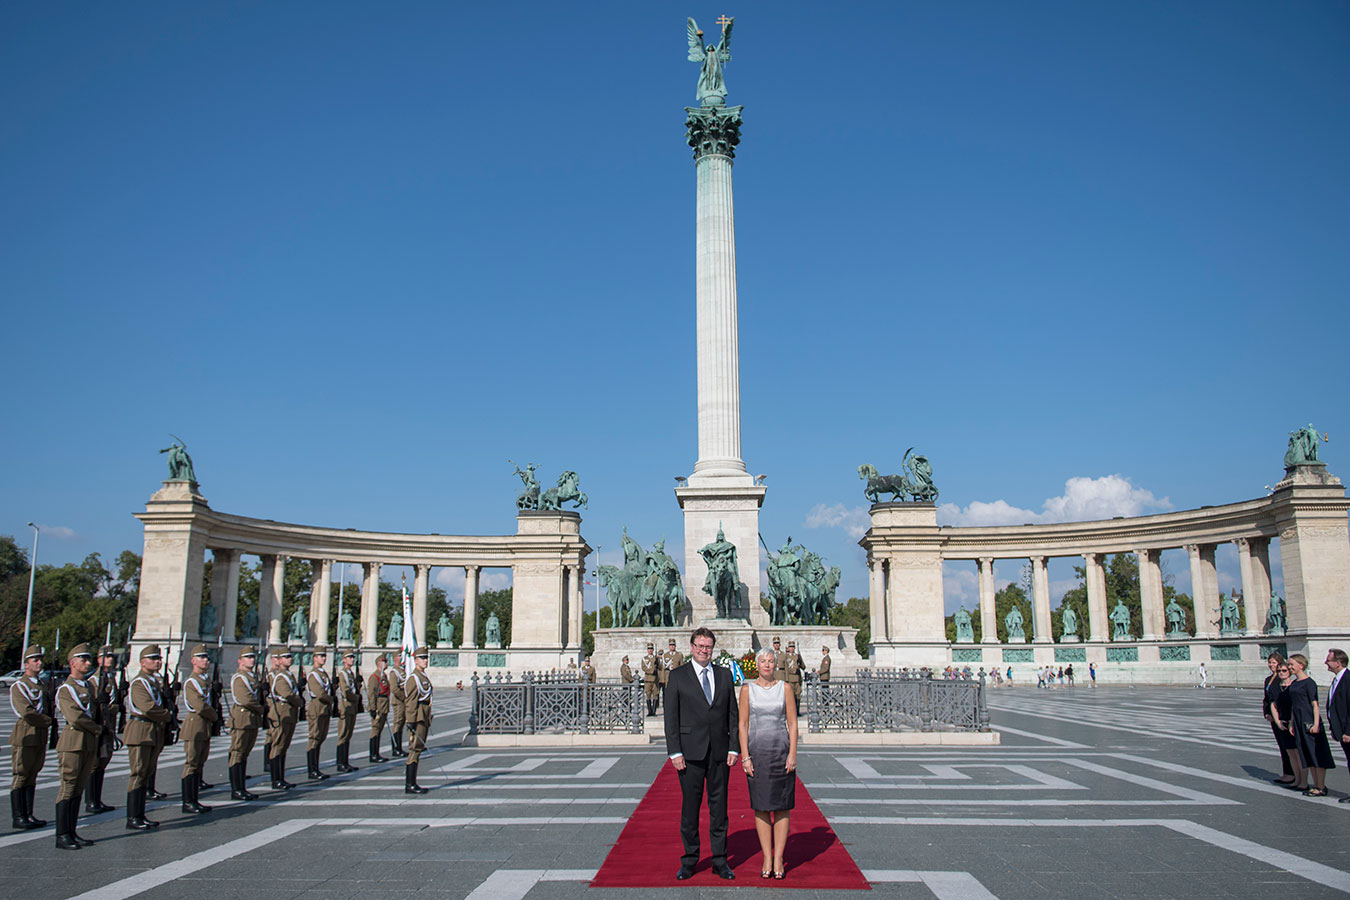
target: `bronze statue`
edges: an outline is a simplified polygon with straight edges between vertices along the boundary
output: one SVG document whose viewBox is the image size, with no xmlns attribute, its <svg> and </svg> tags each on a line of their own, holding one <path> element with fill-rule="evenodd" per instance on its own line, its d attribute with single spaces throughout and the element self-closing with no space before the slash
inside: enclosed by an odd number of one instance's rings
<svg viewBox="0 0 1350 900">
<path fill-rule="evenodd" d="M 720 523 L 716 540 L 700 549 L 699 553 L 704 559 L 707 566 L 707 576 L 702 589 L 715 600 L 718 618 L 730 618 L 733 609 L 739 606 L 740 584 L 736 546 L 726 540 Z"/>
<path fill-rule="evenodd" d="M 537 465 L 533 463 L 528 464 L 526 471 L 522 472 L 518 465 L 509 459 L 513 466 L 516 473 L 521 479 L 524 485 L 524 490 L 517 498 L 516 503 L 518 510 L 533 510 L 538 509 L 539 504 L 540 488 L 534 474 Z"/>
<path fill-rule="evenodd" d="M 724 64 L 730 61 L 729 42 L 734 19 L 723 16 L 718 22 L 723 26 L 720 41 L 715 45 L 704 46 L 702 40 L 703 34 L 692 17 L 687 19 L 687 32 L 689 52 L 689 61 L 702 63 L 695 96 L 703 107 L 725 107 L 727 91 L 723 73 Z"/>
<path fill-rule="evenodd" d="M 169 481 L 179 481 L 196 483 L 195 474 L 191 458 L 187 452 L 185 442 L 171 434 L 175 442 L 168 447 L 159 450 L 159 453 L 168 453 Z"/>
</svg>

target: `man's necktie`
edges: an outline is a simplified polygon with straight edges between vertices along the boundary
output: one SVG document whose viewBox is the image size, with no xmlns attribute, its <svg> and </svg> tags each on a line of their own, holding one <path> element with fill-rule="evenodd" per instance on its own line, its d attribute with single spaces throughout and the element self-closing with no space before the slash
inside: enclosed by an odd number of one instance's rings
<svg viewBox="0 0 1350 900">
<path fill-rule="evenodd" d="M 713 690 L 709 674 L 709 668 L 705 666 L 702 671 L 702 688 L 708 703 L 711 705 L 713 698 Z"/>
</svg>

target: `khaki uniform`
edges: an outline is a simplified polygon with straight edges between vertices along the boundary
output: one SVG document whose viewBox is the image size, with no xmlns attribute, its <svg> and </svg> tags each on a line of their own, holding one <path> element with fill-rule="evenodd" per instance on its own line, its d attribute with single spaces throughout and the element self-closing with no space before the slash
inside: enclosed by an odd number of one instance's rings
<svg viewBox="0 0 1350 900">
<path fill-rule="evenodd" d="M 653 715 L 660 697 L 661 688 L 660 669 L 660 660 L 655 654 L 646 654 L 641 661 L 641 668 L 643 673 L 644 693 L 647 704 L 647 712 L 648 716 Z"/>
<path fill-rule="evenodd" d="M 415 672 L 408 677 L 405 686 L 405 721 L 410 732 L 407 765 L 416 765 L 420 757 L 420 753 L 426 748 L 426 742 L 432 717 L 431 702 L 433 690 L 429 677 L 424 673 Z"/>
<path fill-rule="evenodd" d="M 218 715 L 210 703 L 207 676 L 193 674 L 185 680 L 183 687 L 188 713 L 180 735 L 185 755 L 185 763 L 181 778 L 187 778 L 200 773 L 208 757 L 212 723 L 218 721 Z"/>
<path fill-rule="evenodd" d="M 628 663 L 624 662 L 621 666 L 620 674 L 622 683 L 628 684 L 633 682 L 634 678 L 632 670 Z"/>
<path fill-rule="evenodd" d="M 331 689 L 331 679 L 326 670 L 321 668 L 312 668 L 308 676 L 306 696 L 308 700 L 306 714 L 309 723 L 308 750 L 319 750 L 328 734 L 332 712 L 333 700 Z"/>
<path fill-rule="evenodd" d="M 349 743 L 354 732 L 357 715 L 358 696 L 361 686 L 353 669 L 344 666 L 339 672 L 338 681 L 338 708 L 339 722 L 337 738 L 338 745 L 345 745 Z"/>
<path fill-rule="evenodd" d="M 597 675 L 594 666 L 588 663 L 581 668 L 582 675 L 587 683 L 595 683 L 597 679 Z"/>
<path fill-rule="evenodd" d="M 404 686 L 404 680 L 405 676 L 401 666 L 394 665 L 389 667 L 386 671 L 390 688 L 391 701 L 390 706 L 390 721 L 391 731 L 399 734 L 401 740 L 401 732 L 405 724 L 406 710 L 406 698 Z"/>
<path fill-rule="evenodd" d="M 786 682 L 786 665 L 789 654 L 785 651 L 781 650 L 775 650 L 775 680 Z"/>
<path fill-rule="evenodd" d="M 230 745 L 228 762 L 230 766 L 246 763 L 256 743 L 258 731 L 263 722 L 265 712 L 258 696 L 259 681 L 253 673 L 241 670 L 232 675 L 229 687 L 230 695 L 229 715 Z"/>
<path fill-rule="evenodd" d="M 10 687 L 10 703 L 17 720 L 12 728 L 9 743 L 12 749 L 12 792 L 35 785 L 36 778 L 45 761 L 52 718 L 49 710 L 45 708 L 46 700 L 40 679 L 24 675 Z"/>
<path fill-rule="evenodd" d="M 822 659 L 818 672 L 818 677 L 821 682 L 828 682 L 830 678 L 831 656 L 825 655 Z"/>
<path fill-rule="evenodd" d="M 391 703 L 391 679 L 387 672 L 381 672 L 377 670 L 369 676 L 367 683 L 367 706 L 371 719 L 370 739 L 375 742 L 380 739 L 384 727 L 389 715 Z"/>
<path fill-rule="evenodd" d="M 159 679 L 152 674 L 140 673 L 131 681 L 127 698 L 128 712 L 127 723 L 122 739 L 128 750 L 130 768 L 128 792 L 148 787 L 159 751 L 163 744 L 163 732 L 171 717 L 170 711 L 163 705 Z"/>
<path fill-rule="evenodd" d="M 112 669 L 98 669 L 91 682 L 99 704 L 100 714 L 99 720 L 104 727 L 104 737 L 100 742 L 95 764 L 97 773 L 105 770 L 111 760 L 115 748 L 114 739 L 121 711 L 117 701 L 117 671 Z"/>
<path fill-rule="evenodd" d="M 291 743 L 298 719 L 301 706 L 301 696 L 294 677 L 288 671 L 278 670 L 271 676 L 271 688 L 269 694 L 271 727 L 268 733 L 266 745 L 268 758 L 284 757 Z"/>
<path fill-rule="evenodd" d="M 659 681 L 661 688 L 661 692 L 664 696 L 664 689 L 668 681 L 670 672 L 684 663 L 684 656 L 679 651 L 672 649 L 668 649 L 661 654 L 661 664 L 659 677 Z"/>
<path fill-rule="evenodd" d="M 798 702 L 799 702 L 802 688 L 802 670 L 804 666 L 802 658 L 795 650 L 790 649 L 784 662 L 784 680 Z"/>
<path fill-rule="evenodd" d="M 71 675 L 57 692 L 57 705 L 66 724 L 60 733 L 57 746 L 60 786 L 57 802 L 79 797 L 83 792 L 89 777 L 94 770 L 99 740 L 103 733 L 103 726 L 93 719 L 95 697 L 91 682 L 79 679 Z"/>
</svg>

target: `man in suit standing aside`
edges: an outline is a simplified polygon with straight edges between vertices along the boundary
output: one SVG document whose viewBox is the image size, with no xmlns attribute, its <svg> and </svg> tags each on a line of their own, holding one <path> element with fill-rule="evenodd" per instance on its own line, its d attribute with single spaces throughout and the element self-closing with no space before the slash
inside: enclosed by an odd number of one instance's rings
<svg viewBox="0 0 1350 900">
<path fill-rule="evenodd" d="M 1344 650 L 1333 648 L 1328 651 L 1325 662 L 1326 666 L 1333 676 L 1329 690 L 1326 708 L 1326 718 L 1332 739 L 1340 745 L 1350 766 L 1350 684 L 1345 681 L 1345 672 L 1350 659 Z M 1339 803 L 1350 803 L 1350 796 L 1340 798 Z"/>
<path fill-rule="evenodd" d="M 682 796 L 680 831 L 684 851 L 677 880 L 690 879 L 700 855 L 699 816 L 706 784 L 710 826 L 709 833 L 713 872 L 725 881 L 736 878 L 726 861 L 727 795 L 730 768 L 735 765 L 738 755 L 738 710 L 730 670 L 710 664 L 716 640 L 712 630 L 701 626 L 691 635 L 690 662 L 670 671 L 664 694 L 664 727 L 669 758 L 680 777 Z"/>
</svg>

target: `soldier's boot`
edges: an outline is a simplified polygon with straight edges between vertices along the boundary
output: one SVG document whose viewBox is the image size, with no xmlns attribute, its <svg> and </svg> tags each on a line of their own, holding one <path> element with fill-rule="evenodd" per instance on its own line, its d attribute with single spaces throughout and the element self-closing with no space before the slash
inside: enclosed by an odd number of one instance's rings
<svg viewBox="0 0 1350 900">
<path fill-rule="evenodd" d="M 95 841 L 85 838 L 78 834 L 77 827 L 81 806 L 82 792 L 77 792 L 70 802 L 68 813 L 68 834 L 82 847 L 94 845 Z"/>
<path fill-rule="evenodd" d="M 55 816 L 56 826 L 55 845 L 57 849 L 80 849 L 81 846 L 68 831 L 70 827 L 69 811 L 71 804 L 71 800 L 63 800 L 57 802 L 55 806 Z"/>
<path fill-rule="evenodd" d="M 406 757 L 407 753 L 402 750 L 401 729 L 391 729 L 391 757 L 396 758 Z"/>
<path fill-rule="evenodd" d="M 374 737 L 369 740 L 369 759 L 372 764 L 388 761 L 380 754 L 380 737 Z"/>
<path fill-rule="evenodd" d="M 35 796 L 36 784 L 34 783 L 27 786 L 25 790 L 26 803 L 25 804 L 26 813 L 25 814 L 31 828 L 38 828 L 45 827 L 48 823 L 44 820 L 38 819 L 33 815 L 35 806 Z"/>
<path fill-rule="evenodd" d="M 199 771 L 196 776 L 197 780 L 198 795 L 201 790 L 212 790 L 216 785 L 205 782 L 203 775 L 203 771 Z"/>
<path fill-rule="evenodd" d="M 239 801 L 249 801 L 258 799 L 256 795 L 247 790 L 244 771 L 246 764 L 241 762 L 229 767 L 229 771 L 231 787 L 231 799 Z"/>
<path fill-rule="evenodd" d="M 309 748 L 306 755 L 307 763 L 307 774 L 308 780 L 313 781 L 323 780 L 330 776 L 319 770 L 319 756 L 320 748 Z"/>
<path fill-rule="evenodd" d="M 168 795 L 157 790 L 156 785 L 157 770 L 153 770 L 150 776 L 146 793 L 147 798 L 152 800 L 161 801 L 168 799 Z"/>
<path fill-rule="evenodd" d="M 27 791 L 25 787 L 11 791 L 11 802 L 13 821 L 13 828 L 19 830 L 30 830 L 43 826 L 29 816 L 27 806 Z"/>
<path fill-rule="evenodd" d="M 272 783 L 271 785 L 274 790 L 288 790 L 295 786 L 284 779 L 284 757 L 276 756 L 268 758 L 267 763 Z"/>
<path fill-rule="evenodd" d="M 99 769 L 91 777 L 88 791 L 89 795 L 85 802 L 85 809 L 87 813 L 96 814 L 112 811 L 116 808 L 104 803 L 102 799 L 102 792 L 104 784 L 106 769 Z"/>
<path fill-rule="evenodd" d="M 198 796 L 199 787 L 195 773 L 182 778 L 182 792 L 183 796 L 182 811 L 187 813 L 200 814 L 210 812 L 212 808 L 199 803 Z"/>
<path fill-rule="evenodd" d="M 145 817 L 144 803 L 147 790 L 143 787 L 128 791 L 126 804 L 127 812 L 126 829 L 142 830 L 154 827 Z"/>
<path fill-rule="evenodd" d="M 418 763 L 414 762 L 405 765 L 405 794 L 423 794 L 428 793 L 428 789 L 424 788 L 417 784 L 416 778 L 417 774 Z"/>
<path fill-rule="evenodd" d="M 339 769 L 340 772 L 349 773 L 359 771 L 359 767 L 352 766 L 350 762 L 350 742 L 339 745 L 340 762 Z"/>
</svg>

